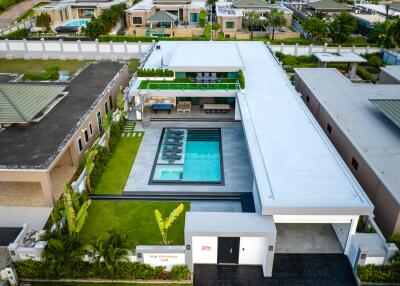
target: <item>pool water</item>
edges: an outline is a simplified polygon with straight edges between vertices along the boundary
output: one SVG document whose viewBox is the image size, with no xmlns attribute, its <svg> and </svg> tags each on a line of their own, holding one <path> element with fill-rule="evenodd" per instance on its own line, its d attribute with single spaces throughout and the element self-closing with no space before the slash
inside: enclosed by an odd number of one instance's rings
<svg viewBox="0 0 400 286">
<path fill-rule="evenodd" d="M 163 156 L 163 152 L 167 136 L 165 131 L 159 147 L 159 152 L 157 155 L 152 177 L 152 183 L 209 183 L 213 184 L 222 182 L 222 177 L 221 163 L 222 157 L 220 152 L 221 146 L 220 129 L 181 129 L 175 129 L 176 130 L 184 131 L 182 138 L 181 150 L 174 159 L 167 159 Z"/>
<path fill-rule="evenodd" d="M 67 23 L 63 24 L 63 26 L 72 27 L 79 27 L 87 24 L 90 20 L 91 19 L 77 19 L 73 20 Z"/>
</svg>

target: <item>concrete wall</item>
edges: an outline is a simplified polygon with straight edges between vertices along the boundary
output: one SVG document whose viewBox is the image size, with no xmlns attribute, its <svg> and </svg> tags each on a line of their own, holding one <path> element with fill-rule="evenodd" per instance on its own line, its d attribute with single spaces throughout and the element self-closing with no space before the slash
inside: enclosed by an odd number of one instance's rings
<svg viewBox="0 0 400 286">
<path fill-rule="evenodd" d="M 379 77 L 379 84 L 400 84 L 400 80 L 398 79 L 397 79 L 384 71 L 385 70 L 381 70 Z"/>
<path fill-rule="evenodd" d="M 394 233 L 400 232 L 400 206 L 372 169 L 366 162 L 346 136 L 335 123 L 335 121 L 328 113 L 313 94 L 309 88 L 296 75 L 295 80 L 295 88 L 302 94 L 302 98 L 343 159 L 346 164 L 362 187 L 375 207 L 374 212 L 376 222 L 383 233 L 387 238 Z M 357 161 L 358 165 L 357 171 L 351 164 L 353 158 Z M 328 131 L 328 123 L 331 128 L 331 132 Z"/>
<path fill-rule="evenodd" d="M 305 55 L 309 56 L 316 52 L 330 52 L 334 53 L 339 52 L 353 52 L 357 54 L 368 54 L 380 52 L 382 50 L 379 48 L 365 46 L 367 47 L 330 47 L 326 44 L 317 46 L 312 45 L 283 45 L 285 44 L 277 45 L 271 45 L 270 43 L 266 43 L 272 52 L 280 52 L 287 55 L 301 56 Z"/>
<path fill-rule="evenodd" d="M 36 24 L 36 19 L 35 17 L 31 17 L 31 18 L 11 26 L 8 28 L 0 31 L 0 35 L 5 35 L 11 33 L 20 29 L 30 29 L 30 28 L 35 26 Z"/>
<path fill-rule="evenodd" d="M 47 40 L 10 40 L 6 39 L 4 40 L 0 40 L 0 58 L 4 58 L 49 59 L 72 59 L 85 60 L 83 59 L 110 60 L 140 58 L 151 48 L 152 43 L 130 42 L 111 42 L 107 43 L 95 41 L 65 41 L 59 40 L 55 41 Z"/>
</svg>

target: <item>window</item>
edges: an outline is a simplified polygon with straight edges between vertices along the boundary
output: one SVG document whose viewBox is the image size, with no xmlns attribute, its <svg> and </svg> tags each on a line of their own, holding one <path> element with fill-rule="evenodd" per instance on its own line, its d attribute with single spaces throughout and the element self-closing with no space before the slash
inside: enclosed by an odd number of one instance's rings
<svg viewBox="0 0 400 286">
<path fill-rule="evenodd" d="M 330 124 L 328 122 L 327 126 L 327 130 L 329 133 L 330 135 L 332 131 L 332 128 Z"/>
<path fill-rule="evenodd" d="M 104 104 L 104 109 L 106 114 L 108 114 L 108 107 L 107 100 Z"/>
<path fill-rule="evenodd" d="M 112 96 L 110 96 L 109 100 L 110 106 L 111 111 L 113 108 Z"/>
<path fill-rule="evenodd" d="M 90 135 L 93 135 L 93 129 L 92 124 L 90 121 L 89 127 Z"/>
<path fill-rule="evenodd" d="M 310 102 L 310 98 L 307 94 L 306 98 L 306 102 L 309 103 Z"/>
<path fill-rule="evenodd" d="M 235 25 L 235 23 L 231 21 L 227 21 L 225 25 L 226 29 L 233 29 Z"/>
<path fill-rule="evenodd" d="M 142 17 L 132 17 L 132 20 L 133 24 L 137 25 L 141 25 L 142 23 Z"/>
<path fill-rule="evenodd" d="M 79 153 L 81 153 L 83 149 L 82 142 L 81 138 L 79 138 L 77 142 L 78 143 L 78 147 Z"/>
<path fill-rule="evenodd" d="M 352 159 L 351 164 L 356 171 L 357 171 L 358 167 L 358 163 L 354 157 L 352 157 Z"/>
<path fill-rule="evenodd" d="M 59 14 L 60 14 L 61 21 L 64 21 L 63 15 L 62 11 L 63 13 L 63 10 L 59 10 Z"/>
<path fill-rule="evenodd" d="M 99 110 L 97 114 L 98 127 L 100 132 L 102 132 L 102 124 L 101 113 Z"/>
<path fill-rule="evenodd" d="M 86 144 L 89 140 L 89 137 L 87 129 L 85 129 L 84 134 L 85 138 L 85 142 Z"/>
<path fill-rule="evenodd" d="M 199 20 L 199 14 L 197 13 L 190 13 L 190 17 L 189 18 L 190 22 L 195 23 L 197 23 Z"/>
</svg>

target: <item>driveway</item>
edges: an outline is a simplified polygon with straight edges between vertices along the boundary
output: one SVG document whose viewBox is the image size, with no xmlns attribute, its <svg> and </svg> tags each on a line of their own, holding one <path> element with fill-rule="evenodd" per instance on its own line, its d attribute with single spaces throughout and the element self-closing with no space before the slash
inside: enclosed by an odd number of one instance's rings
<svg viewBox="0 0 400 286">
<path fill-rule="evenodd" d="M 10 25 L 23 14 L 37 3 L 44 1 L 45 0 L 28 0 L 21 2 L 16 5 L 13 6 L 7 10 L 0 14 L 0 30 L 2 30 L 6 28 Z"/>
<path fill-rule="evenodd" d="M 332 286 L 356 286 L 357 284 L 353 275 L 351 267 L 346 256 L 342 254 L 275 254 L 274 262 L 273 275 L 270 279 L 263 277 L 261 266 L 215 265 L 195 265 L 194 270 L 194 285 L 197 286 L 238 286 L 242 285 L 255 286 L 261 285 L 270 286 L 313 286 L 317 285 Z"/>
</svg>

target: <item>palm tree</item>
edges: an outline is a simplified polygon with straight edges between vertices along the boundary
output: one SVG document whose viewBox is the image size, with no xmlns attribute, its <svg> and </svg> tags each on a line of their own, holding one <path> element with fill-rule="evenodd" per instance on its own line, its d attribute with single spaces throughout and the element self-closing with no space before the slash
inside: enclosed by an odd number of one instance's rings
<svg viewBox="0 0 400 286">
<path fill-rule="evenodd" d="M 260 16 L 258 13 L 254 12 L 249 12 L 247 13 L 246 13 L 243 19 L 243 25 L 250 29 L 250 35 L 251 41 L 253 38 L 253 31 L 254 27 L 259 26 L 261 23 Z"/>
<path fill-rule="evenodd" d="M 309 17 L 304 23 L 303 27 L 304 31 L 310 34 L 314 42 L 319 43 L 321 43 L 325 40 L 328 33 L 328 27 L 325 21 L 316 17 Z"/>
<path fill-rule="evenodd" d="M 168 217 L 168 218 L 163 219 L 162 215 L 158 209 L 155 210 L 155 215 L 156 219 L 160 232 L 162 240 L 162 244 L 164 245 L 168 245 L 169 241 L 167 240 L 168 232 L 169 229 L 173 223 L 183 211 L 184 207 L 183 203 L 181 203 L 174 210 L 173 209 Z"/>
<path fill-rule="evenodd" d="M 397 48 L 400 44 L 400 31 L 398 30 L 400 27 L 400 19 L 395 20 L 387 20 L 381 24 L 377 24 L 371 32 L 368 37 L 370 42 L 376 42 L 380 46 L 386 48 Z"/>
<path fill-rule="evenodd" d="M 76 236 L 62 235 L 60 237 L 56 238 L 49 239 L 45 248 L 42 254 L 42 256 L 47 277 L 57 277 L 60 273 L 64 272 L 68 276 L 72 274 L 78 263 L 82 261 L 83 254 L 82 242 Z"/>
<path fill-rule="evenodd" d="M 357 25 L 356 18 L 349 13 L 347 12 L 343 12 L 341 13 L 336 15 L 334 19 L 329 25 L 329 32 L 331 39 L 332 37 L 333 42 L 337 42 L 341 43 L 345 42 L 349 39 L 351 34 L 357 29 Z"/>
<path fill-rule="evenodd" d="M 63 202 L 64 200 L 64 213 L 65 217 L 68 227 L 69 234 L 75 234 L 80 232 L 88 215 L 88 209 L 91 203 L 91 199 L 85 200 L 81 205 L 79 198 L 77 194 L 65 184 L 64 187 Z"/>
<path fill-rule="evenodd" d="M 273 7 L 267 17 L 268 26 L 269 24 L 272 28 L 272 39 L 270 40 L 274 40 L 274 38 L 275 28 L 283 26 L 286 24 L 286 19 L 283 12 Z"/>
<path fill-rule="evenodd" d="M 115 230 L 112 230 L 107 233 L 99 237 L 96 241 L 94 245 L 87 245 L 85 248 L 92 250 L 96 253 L 95 260 L 99 272 L 103 271 L 102 266 L 104 264 L 106 268 L 111 274 L 114 278 L 118 273 L 118 266 L 120 262 L 127 261 L 127 256 L 128 252 L 126 248 L 126 236 L 120 232 Z"/>
</svg>

